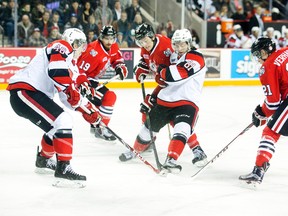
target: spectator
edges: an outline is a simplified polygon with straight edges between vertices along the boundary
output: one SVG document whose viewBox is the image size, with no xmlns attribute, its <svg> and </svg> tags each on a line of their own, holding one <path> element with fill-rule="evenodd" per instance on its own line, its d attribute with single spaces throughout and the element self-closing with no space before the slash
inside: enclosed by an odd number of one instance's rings
<svg viewBox="0 0 288 216">
<path fill-rule="evenodd" d="M 37 26 L 39 28 L 42 35 L 43 36 L 48 39 L 49 33 L 50 32 L 53 25 L 53 24 L 50 20 L 50 15 L 49 11 L 46 11 L 43 13 L 42 20 L 38 22 L 35 26 Z"/>
<path fill-rule="evenodd" d="M 136 48 L 137 46 L 137 48 L 140 47 L 136 44 L 135 35 L 135 29 L 131 29 L 129 32 L 127 39 L 128 45 L 128 47 Z"/>
<path fill-rule="evenodd" d="M 125 9 L 131 6 L 132 0 L 120 0 L 121 5 L 123 9 Z"/>
<path fill-rule="evenodd" d="M 244 12 L 243 8 L 242 6 L 238 6 L 236 12 L 232 14 L 231 18 L 234 20 L 238 20 L 245 21 L 247 16 Z"/>
<path fill-rule="evenodd" d="M 28 44 L 29 47 L 43 47 L 47 45 L 47 39 L 41 35 L 40 29 L 39 28 L 35 28 L 31 36 L 29 37 Z"/>
<path fill-rule="evenodd" d="M 18 46 L 23 47 L 27 46 L 28 44 L 28 40 L 34 29 L 34 25 L 30 20 L 29 16 L 26 14 L 25 14 L 21 16 L 23 17 L 22 18 L 21 20 L 17 25 L 18 36 L 17 34 L 18 42 Z"/>
<path fill-rule="evenodd" d="M 69 19 L 72 15 L 72 13 L 74 17 L 76 15 L 78 22 L 82 21 L 82 11 L 80 7 L 79 8 L 79 4 L 78 0 L 72 0 L 71 3 L 71 4 L 70 8 L 66 11 L 65 16 L 65 22 L 66 24 L 69 20 Z"/>
<path fill-rule="evenodd" d="M 255 12 L 254 16 L 252 16 L 249 22 L 249 27 L 250 33 L 252 28 L 252 27 L 257 26 L 258 26 L 260 30 L 260 34 L 261 36 L 264 30 L 264 24 L 262 18 L 263 9 L 262 8 L 260 5 L 256 5 L 258 6 L 255 6 Z"/>
<path fill-rule="evenodd" d="M 193 47 L 197 49 L 200 48 L 200 44 L 199 46 L 200 42 L 200 39 L 195 29 L 191 29 L 192 43 Z"/>
<path fill-rule="evenodd" d="M 260 30 L 258 26 L 254 26 L 253 28 L 252 26 L 250 38 L 252 43 L 253 44 L 261 35 L 260 34 Z"/>
<path fill-rule="evenodd" d="M 252 1 L 245 1 L 244 8 L 244 10 L 246 14 L 246 19 L 249 20 L 253 17 L 251 16 L 254 16 L 254 12 L 253 5 Z"/>
<path fill-rule="evenodd" d="M 135 29 L 143 23 L 142 15 L 140 14 L 136 14 L 134 18 L 134 20 L 132 24 L 131 25 L 131 29 Z"/>
<path fill-rule="evenodd" d="M 230 0 L 229 5 L 231 13 L 233 14 L 237 13 L 238 9 L 238 8 L 242 8 L 244 7 L 243 0 Z"/>
<path fill-rule="evenodd" d="M 165 28 L 167 32 L 168 37 L 171 39 L 175 31 L 174 25 L 172 21 L 173 20 L 168 20 L 166 24 L 166 28 Z"/>
<path fill-rule="evenodd" d="M 37 23 L 42 20 L 43 15 L 45 11 L 45 7 L 43 3 L 40 1 L 39 0 L 36 4 L 36 7 L 33 7 L 32 10 L 32 20 L 31 20 L 33 24 Z"/>
<path fill-rule="evenodd" d="M 127 13 L 124 11 L 122 11 L 121 14 L 121 18 L 118 20 L 113 22 L 113 26 L 117 33 L 118 32 L 122 32 L 125 39 L 127 36 L 131 26 L 130 25 L 130 24 L 127 19 Z"/>
<path fill-rule="evenodd" d="M 25 2 L 21 8 L 19 12 L 19 15 L 20 19 L 22 18 L 24 14 L 28 15 L 30 19 L 30 22 L 32 17 L 31 8 L 31 4 L 29 2 Z"/>
<path fill-rule="evenodd" d="M 97 8 L 94 13 L 95 19 L 96 17 L 96 22 L 97 22 L 101 21 L 102 25 L 111 25 L 113 20 L 113 17 L 112 10 L 108 7 L 107 0 L 100 0 L 100 4 Z M 104 18 L 103 16 L 104 20 L 102 20 L 103 11 L 105 12 L 105 16 Z"/>
<path fill-rule="evenodd" d="M 0 21 L 4 28 L 6 34 L 8 38 L 8 44 L 11 44 L 12 46 L 13 41 L 12 43 L 14 32 L 14 16 L 15 4 L 14 0 L 10 0 L 7 5 L 2 8 L 0 17 Z"/>
<path fill-rule="evenodd" d="M 54 27 L 58 27 L 60 33 L 64 32 L 64 25 L 62 21 L 60 21 L 60 16 L 58 12 L 56 11 L 55 10 L 52 14 L 52 18 L 51 20 L 52 24 Z"/>
<path fill-rule="evenodd" d="M 99 33 L 99 28 L 97 22 L 96 24 L 96 20 L 94 16 L 95 15 L 90 15 L 88 19 L 88 24 L 84 26 L 84 32 L 88 33 L 89 31 L 93 31 L 96 37 L 98 37 Z"/>
<path fill-rule="evenodd" d="M 69 28 L 77 28 L 81 30 L 82 32 L 83 28 L 81 24 L 80 23 L 79 21 L 78 23 L 78 18 L 76 14 L 72 14 L 70 18 L 70 21 L 69 21 L 65 24 L 64 29 L 65 30 Z"/>
<path fill-rule="evenodd" d="M 281 19 L 282 18 L 280 14 L 280 12 L 278 8 L 274 7 L 274 9 L 273 7 L 271 13 L 272 11 L 272 21 L 276 21 Z"/>
<path fill-rule="evenodd" d="M 91 15 L 93 15 L 94 11 L 91 7 L 91 3 L 89 1 L 85 1 L 84 5 L 84 9 L 82 15 L 82 24 L 83 26 L 88 25 L 89 20 L 88 22 L 88 20 Z"/>
<path fill-rule="evenodd" d="M 54 25 L 51 29 L 51 31 L 47 40 L 48 40 L 48 43 L 50 43 L 56 40 L 57 40 L 61 39 L 61 35 L 59 31 L 59 28 L 55 26 Z"/>
<path fill-rule="evenodd" d="M 88 30 L 87 35 L 87 44 L 88 44 L 96 40 L 97 40 L 97 36 L 93 30 Z"/>
<path fill-rule="evenodd" d="M 281 37 L 277 40 L 279 41 L 279 45 L 281 48 L 288 47 L 288 29 L 285 29 L 284 32 L 284 37 Z"/>
<path fill-rule="evenodd" d="M 132 3 L 130 7 L 126 8 L 126 12 L 128 17 L 127 20 L 128 18 L 128 22 L 132 23 L 134 20 L 136 14 L 141 14 L 139 2 L 138 4 L 138 0 L 132 0 Z"/>
<path fill-rule="evenodd" d="M 113 21 L 116 21 L 120 19 L 121 17 L 122 9 L 121 4 L 119 0 L 115 0 L 114 6 L 112 10 L 113 16 Z"/>
<path fill-rule="evenodd" d="M 118 43 L 119 48 L 128 48 L 128 43 L 123 37 L 123 33 L 122 32 L 118 32 L 117 34 L 116 41 L 117 45 Z"/>
<path fill-rule="evenodd" d="M 160 32 L 161 35 L 167 37 L 168 37 L 167 31 L 164 29 L 163 28 Z"/>
<path fill-rule="evenodd" d="M 229 11 L 228 5 L 227 4 L 223 4 L 220 11 L 220 15 L 221 19 L 227 19 L 231 17 L 231 13 Z"/>
</svg>

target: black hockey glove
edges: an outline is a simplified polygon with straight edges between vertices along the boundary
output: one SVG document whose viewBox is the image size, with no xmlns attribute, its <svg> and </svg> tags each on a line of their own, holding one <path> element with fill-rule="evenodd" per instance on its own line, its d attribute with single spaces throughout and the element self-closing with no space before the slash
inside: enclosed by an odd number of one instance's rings
<svg viewBox="0 0 288 216">
<path fill-rule="evenodd" d="M 263 125 L 266 124 L 267 118 L 263 112 L 260 105 L 258 105 L 255 109 L 252 115 L 252 121 L 255 127 L 258 127 Z"/>
<path fill-rule="evenodd" d="M 143 113 L 149 113 L 151 109 L 156 103 L 156 96 L 152 94 L 153 95 L 147 94 L 145 98 L 144 103 L 143 101 L 140 105 L 140 112 Z"/>
</svg>

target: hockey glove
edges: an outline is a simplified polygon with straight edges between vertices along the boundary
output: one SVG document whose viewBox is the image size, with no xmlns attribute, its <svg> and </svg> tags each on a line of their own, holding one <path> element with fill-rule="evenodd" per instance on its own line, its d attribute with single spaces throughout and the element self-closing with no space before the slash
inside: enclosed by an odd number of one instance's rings
<svg viewBox="0 0 288 216">
<path fill-rule="evenodd" d="M 260 105 L 258 105 L 254 111 L 252 115 L 252 121 L 254 125 L 254 126 L 259 127 L 257 126 L 261 126 L 265 124 L 266 124 L 267 118 L 263 112 Z"/>
<path fill-rule="evenodd" d="M 86 76 L 87 75 L 82 74 L 78 76 L 76 80 L 76 83 L 79 89 L 80 89 L 81 95 L 85 97 L 86 95 L 89 98 L 93 98 L 95 95 L 95 91 L 93 87 L 91 85 L 89 81 Z"/>
<path fill-rule="evenodd" d="M 65 91 L 64 91 L 67 96 L 67 101 L 73 108 L 77 108 L 80 104 L 80 101 L 81 97 L 80 93 L 73 83 L 67 87 Z"/>
<path fill-rule="evenodd" d="M 128 70 L 125 64 L 118 64 L 115 68 L 116 75 L 119 75 L 121 80 L 122 80 L 127 77 L 128 73 Z"/>
<path fill-rule="evenodd" d="M 89 123 L 95 126 L 100 124 L 102 118 L 97 109 L 91 102 L 89 102 L 84 106 L 86 107 L 80 107 L 76 109 L 77 111 L 81 112 L 84 119 Z"/>
<path fill-rule="evenodd" d="M 140 83 L 141 81 L 141 77 L 143 77 L 143 81 L 149 73 L 149 68 L 147 64 L 146 63 L 143 58 L 139 61 L 138 65 L 135 66 L 133 70 L 134 70 L 134 73 L 136 77 L 137 82 Z"/>
<path fill-rule="evenodd" d="M 145 114 L 150 112 L 151 108 L 156 104 L 156 97 L 153 95 L 147 94 L 145 98 L 144 103 L 143 101 L 140 105 L 140 112 L 144 114 L 145 112 Z"/>
<path fill-rule="evenodd" d="M 168 84 L 163 80 L 159 74 L 156 74 L 155 79 L 155 80 L 161 88 L 164 88 L 168 86 Z"/>
</svg>

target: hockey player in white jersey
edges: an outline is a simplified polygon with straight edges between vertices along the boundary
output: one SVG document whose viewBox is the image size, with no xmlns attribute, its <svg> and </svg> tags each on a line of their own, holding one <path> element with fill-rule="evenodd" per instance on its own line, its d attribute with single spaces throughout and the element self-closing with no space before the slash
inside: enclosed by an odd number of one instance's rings
<svg viewBox="0 0 288 216">
<path fill-rule="evenodd" d="M 85 33 L 75 28 L 66 29 L 62 36 L 62 40 L 58 40 L 51 43 L 44 47 L 41 52 L 37 54 L 27 67 L 15 74 L 11 79 L 7 88 L 10 92 L 10 102 L 13 109 L 18 115 L 29 120 L 45 132 L 40 143 L 42 148 L 40 152 L 37 150 L 36 165 L 38 171 L 46 169 L 54 172 L 54 176 L 59 180 L 72 180 L 83 183 L 86 181 L 86 176 L 77 173 L 70 167 L 70 161 L 72 158 L 73 145 L 72 126 L 72 119 L 71 115 L 55 102 L 53 100 L 55 93 L 59 92 L 59 97 L 61 101 L 67 107 L 81 112 L 85 120 L 92 124 L 98 124 L 101 120 L 100 116 L 87 99 L 82 97 L 78 90 L 73 83 L 73 73 L 71 68 L 75 68 L 73 61 L 78 58 L 87 45 Z M 85 107 L 91 111 L 89 115 L 80 107 Z M 57 162 L 51 158 L 56 152 Z"/>
<path fill-rule="evenodd" d="M 172 137 L 168 147 L 168 152 L 166 160 L 162 167 L 169 172 L 178 173 L 182 170 L 182 167 L 176 163 L 184 148 L 185 144 L 192 133 L 197 120 L 199 107 L 198 107 L 206 71 L 207 71 L 203 55 L 195 50 L 192 44 L 192 40 L 191 33 L 186 29 L 179 30 L 176 30 L 172 38 L 172 44 L 173 48 L 178 55 L 178 60 L 176 64 L 163 68 L 159 67 L 156 77 L 156 81 L 167 87 L 162 88 L 157 96 L 156 103 L 151 110 L 150 106 L 146 106 L 146 112 L 149 113 L 151 124 L 151 129 L 155 137 L 160 130 L 160 129 L 170 122 L 174 125 Z M 151 138 L 148 127 L 147 122 L 145 122 L 136 138 L 138 140 L 151 141 Z"/>
</svg>

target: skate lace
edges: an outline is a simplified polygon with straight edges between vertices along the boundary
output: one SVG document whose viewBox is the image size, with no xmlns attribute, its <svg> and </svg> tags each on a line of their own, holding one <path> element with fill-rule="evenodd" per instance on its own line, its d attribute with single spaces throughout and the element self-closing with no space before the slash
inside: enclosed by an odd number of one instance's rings
<svg viewBox="0 0 288 216">
<path fill-rule="evenodd" d="M 198 149 L 195 149 L 193 152 L 195 158 L 200 158 L 200 159 L 204 157 L 204 152 Z"/>
<path fill-rule="evenodd" d="M 50 167 L 56 167 L 56 162 L 51 159 L 48 159 L 47 161 L 47 165 L 45 166 Z"/>
<path fill-rule="evenodd" d="M 71 166 L 72 165 L 67 165 L 63 173 L 64 173 L 64 174 L 68 172 L 69 173 L 74 175 L 81 176 L 73 170 Z"/>
</svg>

